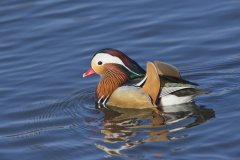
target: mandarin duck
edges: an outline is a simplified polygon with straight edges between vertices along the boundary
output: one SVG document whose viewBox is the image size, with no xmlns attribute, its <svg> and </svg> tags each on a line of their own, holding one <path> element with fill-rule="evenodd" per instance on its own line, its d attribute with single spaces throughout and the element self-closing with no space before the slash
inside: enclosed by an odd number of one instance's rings
<svg viewBox="0 0 240 160">
<path fill-rule="evenodd" d="M 207 93 L 207 91 L 198 88 L 196 84 L 183 79 L 180 74 L 177 68 L 169 64 L 162 62 L 158 61 L 148 62 L 147 65 L 146 71 L 137 63 L 122 52 L 118 50 L 110 48 L 106 48 L 96 52 L 92 59 L 90 69 L 83 74 L 83 78 L 91 75 L 96 74 L 100 75 L 100 80 L 96 88 L 96 92 L 97 104 L 105 106 L 112 106 L 124 108 L 146 109 L 147 108 L 156 108 L 159 106 L 165 106 L 183 104 L 192 102 L 195 96 L 201 94 Z"/>
</svg>

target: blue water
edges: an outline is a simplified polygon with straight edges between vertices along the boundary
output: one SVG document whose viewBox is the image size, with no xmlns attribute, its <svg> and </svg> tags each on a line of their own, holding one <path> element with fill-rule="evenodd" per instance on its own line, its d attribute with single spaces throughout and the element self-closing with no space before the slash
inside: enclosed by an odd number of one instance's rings
<svg viewBox="0 0 240 160">
<path fill-rule="evenodd" d="M 20 0 L 0 1 L 0 110 L 0 160 L 39 160 L 46 159 L 69 160 L 82 159 L 86 160 L 109 159 L 143 159 L 200 160 L 204 159 L 219 160 L 239 159 L 240 155 L 240 129 L 238 125 L 240 112 L 239 100 L 240 92 L 239 80 L 240 76 L 240 1 L 222 0 L 201 1 L 191 0 L 181 1 L 177 0 L 165 1 L 151 0 L 129 1 L 116 1 L 110 0 L 102 1 L 48 0 L 34 1 Z M 179 113 L 171 113 L 164 119 L 147 111 L 138 113 L 134 111 L 112 111 L 95 108 L 94 99 L 94 90 L 98 80 L 97 76 L 86 79 L 82 79 L 82 73 L 89 68 L 91 58 L 94 52 L 105 47 L 116 48 L 126 53 L 144 68 L 147 61 L 160 60 L 177 66 L 185 79 L 198 83 L 200 87 L 212 91 L 207 95 L 199 96 L 194 104 L 179 106 Z"/>
</svg>

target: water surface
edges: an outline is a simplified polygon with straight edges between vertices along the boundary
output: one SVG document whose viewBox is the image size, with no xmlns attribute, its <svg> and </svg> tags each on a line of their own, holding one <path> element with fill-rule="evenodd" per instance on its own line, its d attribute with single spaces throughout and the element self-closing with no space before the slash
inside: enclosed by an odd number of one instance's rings
<svg viewBox="0 0 240 160">
<path fill-rule="evenodd" d="M 240 140 L 238 123 L 240 110 L 239 102 L 240 54 L 240 9 L 240 2 L 219 0 L 205 1 L 179 1 L 175 0 L 169 1 L 146 0 L 136 1 L 118 1 L 108 0 L 103 2 L 95 1 L 67 1 L 63 0 L 55 1 L 29 1 L 25 0 L 17 1 L 0 1 L 0 76 L 0 105 L 1 109 L 0 118 L 0 160 L 12 160 L 16 159 L 31 160 L 49 159 L 68 160 L 82 159 L 86 160 L 107 159 L 163 159 L 192 160 L 209 159 L 213 160 L 238 159 L 240 155 L 239 148 Z M 96 50 L 108 47 L 112 47 L 123 51 L 145 68 L 146 61 L 161 60 L 177 66 L 180 70 L 184 78 L 199 84 L 201 88 L 210 90 L 211 94 L 199 96 L 194 104 L 182 105 L 178 106 L 179 111 L 175 113 L 169 107 L 165 116 L 156 115 L 150 111 L 139 112 L 135 111 L 98 109 L 94 102 L 94 90 L 98 80 L 97 76 L 86 79 L 82 79 L 82 73 L 89 68 L 91 57 Z"/>
</svg>

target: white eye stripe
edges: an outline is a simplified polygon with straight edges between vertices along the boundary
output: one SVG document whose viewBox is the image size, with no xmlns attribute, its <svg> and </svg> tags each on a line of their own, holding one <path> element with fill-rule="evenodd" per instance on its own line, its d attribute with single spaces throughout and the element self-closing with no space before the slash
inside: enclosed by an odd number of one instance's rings
<svg viewBox="0 0 240 160">
<path fill-rule="evenodd" d="M 121 59 L 120 59 L 117 57 L 104 53 L 99 53 L 93 58 L 92 62 L 97 64 L 100 60 L 103 64 L 109 63 L 113 63 L 120 64 L 125 66 Z"/>
<path fill-rule="evenodd" d="M 105 53 L 97 53 L 92 60 L 92 65 L 94 64 L 98 64 L 99 60 L 100 61 L 104 64 L 111 63 L 119 64 L 123 66 L 128 70 L 133 73 L 140 76 L 140 75 L 136 73 L 131 70 L 123 63 L 121 59 L 115 56 L 110 55 Z"/>
</svg>

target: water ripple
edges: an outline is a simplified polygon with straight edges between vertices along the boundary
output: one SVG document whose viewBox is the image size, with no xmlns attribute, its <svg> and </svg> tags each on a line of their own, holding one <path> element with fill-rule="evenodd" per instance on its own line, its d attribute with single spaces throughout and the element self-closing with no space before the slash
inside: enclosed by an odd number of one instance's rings
<svg viewBox="0 0 240 160">
<path fill-rule="evenodd" d="M 47 1 L 30 1 L 22 0 L 21 3 L 14 1 L 1 1 L 0 38 L 0 94 L 1 118 L 0 131 L 0 151 L 1 159 L 80 159 L 100 159 L 105 158 L 122 159 L 236 159 L 240 156 L 238 151 L 239 141 L 239 128 L 237 123 L 239 119 L 239 107 L 238 103 L 239 91 L 239 60 L 239 32 L 239 1 L 176 1 L 172 2 L 151 0 L 125 1 L 114 2 L 109 0 L 100 2 L 84 0 L 80 2 L 59 0 Z M 184 78 L 200 84 L 201 88 L 210 90 L 210 94 L 199 96 L 194 104 L 165 108 L 166 116 L 155 115 L 149 111 L 141 112 L 135 111 L 98 109 L 94 102 L 94 89 L 98 81 L 96 77 L 82 80 L 82 75 L 90 66 L 90 61 L 93 53 L 97 50 L 106 47 L 112 47 L 122 50 L 144 67 L 147 61 L 160 60 L 173 64 L 179 68 Z"/>
</svg>

